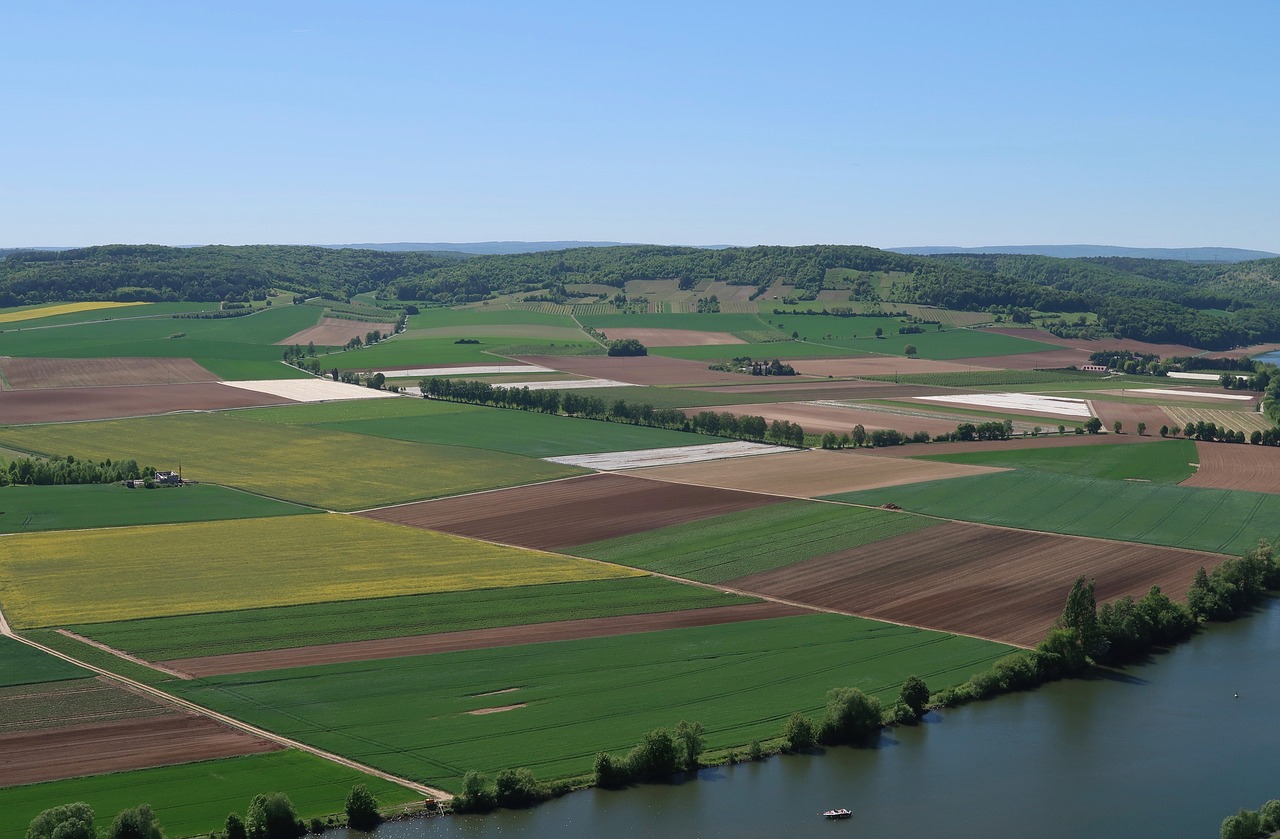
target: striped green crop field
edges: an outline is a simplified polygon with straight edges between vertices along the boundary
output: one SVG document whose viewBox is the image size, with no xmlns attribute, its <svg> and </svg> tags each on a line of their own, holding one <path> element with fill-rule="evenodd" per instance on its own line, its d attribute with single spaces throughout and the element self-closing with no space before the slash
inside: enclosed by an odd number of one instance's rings
<svg viewBox="0 0 1280 839">
<path fill-rule="evenodd" d="M 573 554 L 632 566 L 709 583 L 719 583 L 795 563 L 921 529 L 936 523 L 928 519 L 877 510 L 845 509 L 833 505 L 806 501 L 794 501 L 588 544 L 569 549 Z"/>
<path fill-rule="evenodd" d="M 1120 444 L 1048 448 L 1033 448 L 923 456 L 918 459 L 997 467 L 1037 469 L 1079 476 L 1117 480 L 1148 481 L 1165 484 L 1177 484 L 1195 474 L 1198 455 L 1194 441 L 1178 439 L 1140 445 Z"/>
<path fill-rule="evenodd" d="M 671 726 L 682 719 L 703 722 L 709 749 L 733 747 L 778 736 L 785 719 L 795 711 L 818 713 L 831 687 L 858 687 L 891 704 L 907 674 L 920 674 L 934 690 L 957 684 L 1013 649 L 981 640 L 837 615 L 816 615 L 357 663 L 298 668 L 172 683 L 172 689 L 195 702 L 399 775 L 457 791 L 465 772 L 525 766 L 544 779 L 586 775 L 600 749 L 620 755 L 656 726 Z"/>
<path fill-rule="evenodd" d="M 658 613 L 755 602 L 755 598 L 729 595 L 652 576 L 506 587 L 188 615 L 73 626 L 70 630 L 152 661 L 408 636 L 621 615 Z"/>
<path fill-rule="evenodd" d="M 66 680 L 77 680 L 92 676 L 91 672 L 8 637 L 0 637 L 0 688 Z"/>
</svg>

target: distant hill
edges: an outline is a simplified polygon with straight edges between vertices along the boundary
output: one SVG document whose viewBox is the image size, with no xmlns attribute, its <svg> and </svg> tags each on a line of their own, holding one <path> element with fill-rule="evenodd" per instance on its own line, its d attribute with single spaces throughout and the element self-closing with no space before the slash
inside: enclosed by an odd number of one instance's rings
<svg viewBox="0 0 1280 839">
<path fill-rule="evenodd" d="M 422 251 L 453 252 L 482 255 L 531 253 L 589 247 L 609 247 L 627 244 L 618 242 L 554 241 L 526 242 L 522 241 L 491 241 L 470 243 L 367 243 L 332 245 L 321 245 L 330 248 L 346 248 L 387 251 Z"/>
<path fill-rule="evenodd" d="M 1139 248 L 1082 244 L 1078 245 L 1030 245 L 990 246 L 969 248 L 945 246 L 900 247 L 887 249 L 899 253 L 917 255 L 933 255 L 959 253 L 985 254 L 1039 255 L 1060 258 L 1124 257 L 1195 262 L 1239 262 L 1276 257 L 1280 255 L 1264 251 L 1217 247 L 1175 248 Z"/>
</svg>

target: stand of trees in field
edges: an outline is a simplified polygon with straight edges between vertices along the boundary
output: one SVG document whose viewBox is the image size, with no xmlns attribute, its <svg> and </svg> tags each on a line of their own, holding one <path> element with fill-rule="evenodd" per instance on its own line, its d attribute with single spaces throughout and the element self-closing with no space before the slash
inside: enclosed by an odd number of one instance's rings
<svg viewBox="0 0 1280 839">
<path fill-rule="evenodd" d="M 657 409 L 646 403 L 630 403 L 621 399 L 606 403 L 602 398 L 550 389 L 536 390 L 518 386 L 504 387 L 478 381 L 453 380 L 444 378 L 425 378 L 418 383 L 424 397 L 460 402 L 578 417 L 700 433 L 716 436 L 799 447 L 803 446 L 805 435 L 802 427 L 794 423 L 776 420 L 770 423 L 760 416 L 739 416 L 728 413 L 702 412 L 691 418 L 678 409 Z"/>
<path fill-rule="evenodd" d="M 17 458 L 8 462 L 0 472 L 0 486 L 11 485 L 64 485 L 105 484 L 131 480 L 144 480 L 154 478 L 156 470 L 151 466 L 142 467 L 133 459 L 113 461 L 109 459 L 98 462 L 79 459 L 68 455 L 45 458 Z"/>
</svg>

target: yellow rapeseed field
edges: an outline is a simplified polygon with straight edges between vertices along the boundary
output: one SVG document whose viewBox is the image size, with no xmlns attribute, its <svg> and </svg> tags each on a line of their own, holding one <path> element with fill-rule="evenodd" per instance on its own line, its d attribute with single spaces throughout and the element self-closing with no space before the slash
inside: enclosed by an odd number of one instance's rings
<svg viewBox="0 0 1280 839">
<path fill-rule="evenodd" d="M 181 468 L 187 479 L 234 486 L 269 496 L 334 510 L 352 510 L 585 474 L 585 470 L 521 456 L 477 449 L 407 442 L 338 431 L 257 421 L 222 413 L 181 415 L 0 429 L 0 444 L 47 454 L 66 454 L 95 459 L 132 458 L 161 470 Z"/>
<path fill-rule="evenodd" d="M 554 554 L 499 546 L 460 537 L 339 514 L 304 516 L 0 536 L 0 605 L 11 624 L 24 628 L 412 594 L 639 576 L 645 573 Z"/>
<path fill-rule="evenodd" d="M 84 301 L 80 302 L 57 304 L 26 309 L 4 313 L 0 313 L 0 323 L 8 323 L 75 313 L 85 311 L 143 305 L 141 302 L 123 302 Z"/>
</svg>

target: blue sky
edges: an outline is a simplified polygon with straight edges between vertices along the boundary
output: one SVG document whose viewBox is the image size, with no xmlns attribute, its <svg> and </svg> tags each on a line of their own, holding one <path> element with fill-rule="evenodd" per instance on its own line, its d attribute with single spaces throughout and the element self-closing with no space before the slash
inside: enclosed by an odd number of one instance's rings
<svg viewBox="0 0 1280 839">
<path fill-rule="evenodd" d="M 0 58 L 0 246 L 149 242 L 170 244 L 580 239 L 696 244 L 851 243 L 877 246 L 1090 243 L 1148 246 L 1218 245 L 1280 250 L 1280 52 L 1275 47 L 1280 5 L 1273 2 L 877 3 L 328 3 L 322 2 L 114 3 L 23 0 L 0 8 L 5 41 Z"/>
</svg>

